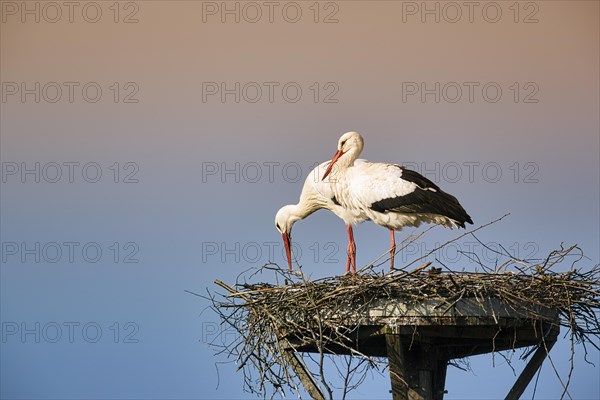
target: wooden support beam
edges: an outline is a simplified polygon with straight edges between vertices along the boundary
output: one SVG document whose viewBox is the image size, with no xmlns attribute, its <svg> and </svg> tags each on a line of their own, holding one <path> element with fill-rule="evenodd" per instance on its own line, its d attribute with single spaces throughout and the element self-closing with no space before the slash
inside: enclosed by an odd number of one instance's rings
<svg viewBox="0 0 600 400">
<path fill-rule="evenodd" d="M 302 360 L 297 356 L 293 346 L 289 342 L 288 340 L 279 338 L 278 341 L 280 349 L 285 360 L 299 378 L 302 384 L 312 398 L 316 400 L 324 400 L 326 399 L 325 395 L 308 369 Z M 238 295 L 237 291 L 217 279 L 215 283 L 229 291 L 230 293 Z M 239 295 L 246 300 L 249 298 L 243 294 Z"/>
<path fill-rule="evenodd" d="M 539 345 L 536 351 L 531 358 L 519 376 L 517 380 L 505 398 L 505 400 L 518 400 L 525 390 L 533 377 L 540 367 L 556 341 L 555 339 L 550 341 L 546 341 L 546 347 L 543 343 Z"/>
<path fill-rule="evenodd" d="M 293 349 L 293 348 L 286 340 L 282 340 L 282 355 L 288 364 L 299 378 L 305 389 L 314 400 L 325 400 L 326 396 L 325 395 L 317 383 L 314 377 L 310 372 L 302 360 L 298 356 Z"/>
</svg>

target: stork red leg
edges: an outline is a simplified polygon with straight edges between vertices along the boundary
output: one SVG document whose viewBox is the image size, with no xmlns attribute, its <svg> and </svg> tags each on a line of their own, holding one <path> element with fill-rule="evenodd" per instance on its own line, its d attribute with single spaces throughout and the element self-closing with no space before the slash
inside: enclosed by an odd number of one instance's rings
<svg viewBox="0 0 600 400">
<path fill-rule="evenodd" d="M 390 271 L 391 273 L 394 269 L 394 260 L 396 248 L 395 237 L 395 231 L 392 229 L 390 229 L 390 238 L 391 246 L 389 251 L 390 253 Z"/>
<path fill-rule="evenodd" d="M 346 274 L 350 272 L 350 266 L 352 266 L 353 273 L 356 273 L 356 247 L 353 235 L 352 225 L 347 225 L 348 239 L 348 245 L 347 252 L 348 256 L 346 268 Z"/>
</svg>

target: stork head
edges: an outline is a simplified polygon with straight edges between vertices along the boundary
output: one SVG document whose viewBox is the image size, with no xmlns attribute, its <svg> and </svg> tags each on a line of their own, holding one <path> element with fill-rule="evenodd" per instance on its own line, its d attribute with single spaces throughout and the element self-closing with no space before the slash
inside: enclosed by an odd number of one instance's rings
<svg viewBox="0 0 600 400">
<path fill-rule="evenodd" d="M 279 210 L 276 215 L 275 220 L 276 229 L 282 234 L 282 238 L 284 243 L 288 264 L 290 271 L 292 271 L 291 246 L 291 230 L 294 223 L 301 218 L 296 216 L 296 206 L 292 205 L 286 205 Z"/>
<path fill-rule="evenodd" d="M 352 131 L 344 134 L 339 138 L 337 150 L 332 159 L 322 179 L 324 180 L 330 173 L 332 171 L 334 164 L 337 163 L 346 167 L 350 166 L 358 157 L 362 151 L 364 146 L 364 142 L 362 136 L 357 132 Z"/>
</svg>

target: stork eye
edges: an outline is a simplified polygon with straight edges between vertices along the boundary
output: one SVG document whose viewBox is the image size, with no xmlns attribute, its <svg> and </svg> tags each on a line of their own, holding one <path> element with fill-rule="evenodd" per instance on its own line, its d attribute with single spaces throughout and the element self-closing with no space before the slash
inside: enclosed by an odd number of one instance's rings
<svg viewBox="0 0 600 400">
<path fill-rule="evenodd" d="M 341 142 L 341 147 L 343 147 L 345 145 L 346 141 L 347 140 L 345 140 Z"/>
<path fill-rule="evenodd" d="M 280 232 L 281 230 L 281 229 L 278 223 L 276 223 L 276 227 Z"/>
</svg>

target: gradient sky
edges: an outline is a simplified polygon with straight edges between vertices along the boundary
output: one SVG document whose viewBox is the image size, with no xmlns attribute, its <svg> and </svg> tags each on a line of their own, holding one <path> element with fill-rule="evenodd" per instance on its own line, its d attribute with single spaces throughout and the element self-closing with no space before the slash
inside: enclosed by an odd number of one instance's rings
<svg viewBox="0 0 600 400">
<path fill-rule="evenodd" d="M 332 2 L 276 2 L 272 16 L 262 2 L 212 2 L 190 1 L 76 2 L 71 10 L 60 2 L 0 2 L 0 79 L 2 86 L 0 137 L 2 167 L 0 231 L 2 237 L 0 397 L 10 399 L 85 398 L 250 398 L 234 365 L 223 364 L 206 342 L 223 337 L 214 331 L 217 320 L 204 301 L 185 292 L 215 290 L 214 279 L 232 283 L 240 272 L 270 261 L 284 263 L 280 238 L 272 223 L 280 206 L 295 203 L 310 167 L 331 157 L 340 134 L 355 129 L 364 134 L 366 159 L 403 163 L 421 172 L 458 198 L 479 226 L 510 212 L 509 217 L 478 235 L 486 243 L 500 243 L 523 256 L 542 257 L 563 243 L 581 245 L 587 257 L 578 266 L 593 266 L 600 260 L 599 2 L 586 1 L 476 2 L 472 13 L 460 2 L 342 1 Z M 322 210 L 294 227 L 294 237 L 305 272 L 315 278 L 344 272 L 346 237 L 342 222 Z M 504 361 L 484 356 L 471 359 L 472 373 L 450 368 L 447 380 L 448 399 L 502 399 L 516 378 Z M 600 354 L 590 350 L 587 364 L 578 345 L 570 391 L 573 399 L 600 399 Z M 359 265 L 367 264 L 387 248 L 388 236 L 385 230 L 367 222 L 355 228 Z M 558 398 L 563 390 L 550 365 L 544 363 L 535 398 Z M 406 262 L 456 235 L 438 228 L 401 258 Z M 389 377 L 368 378 L 354 398 L 388 398 Z M 553 361 L 564 377 L 568 373 L 569 341 L 563 337 L 552 351 Z M 451 252 L 437 255 L 452 269 L 474 269 L 473 264 Z M 469 239 L 459 242 L 458 250 L 484 251 Z M 239 10 L 239 23 L 222 9 Z M 424 9 L 439 10 L 439 21 Z M 515 360 L 517 373 L 525 363 Z"/>
</svg>

